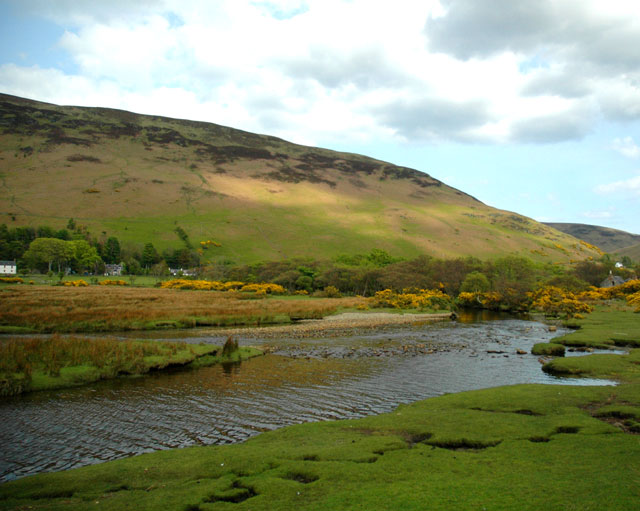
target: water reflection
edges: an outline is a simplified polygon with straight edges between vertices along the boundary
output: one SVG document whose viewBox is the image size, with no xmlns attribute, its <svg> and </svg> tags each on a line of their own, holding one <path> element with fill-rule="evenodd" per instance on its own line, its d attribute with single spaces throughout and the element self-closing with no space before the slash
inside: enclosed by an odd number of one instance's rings
<svg viewBox="0 0 640 511">
<path fill-rule="evenodd" d="M 160 449 L 237 442 L 263 431 L 301 422 L 353 418 L 390 411 L 398 405 L 446 393 L 509 384 L 532 382 L 540 383 L 602 384 L 602 381 L 558 379 L 542 372 L 536 356 L 515 354 L 518 349 L 528 351 L 535 342 L 543 342 L 562 332 L 550 333 L 547 327 L 537 323 L 512 319 L 477 323 L 444 323 L 420 326 L 383 328 L 334 339 L 287 339 L 255 341 L 273 353 L 238 364 L 228 364 L 195 370 L 153 374 L 144 378 L 115 380 L 81 388 L 39 393 L 3 400 L 0 404 L 0 478 L 6 480 L 38 472 L 60 470 Z M 208 334 L 192 342 L 221 340 Z"/>
<path fill-rule="evenodd" d="M 528 314 L 515 315 L 512 313 L 480 309 L 467 309 L 465 310 L 460 310 L 456 312 L 457 316 L 457 321 L 465 324 L 486 321 L 506 320 L 515 318 L 520 319 L 528 319 Z"/>
</svg>

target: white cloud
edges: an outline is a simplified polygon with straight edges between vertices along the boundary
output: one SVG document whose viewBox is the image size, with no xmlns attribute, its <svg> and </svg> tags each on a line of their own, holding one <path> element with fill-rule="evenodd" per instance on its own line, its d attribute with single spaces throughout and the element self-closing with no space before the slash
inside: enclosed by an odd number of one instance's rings
<svg viewBox="0 0 640 511">
<path fill-rule="evenodd" d="M 629 179 L 617 181 L 610 183 L 597 186 L 595 190 L 597 193 L 605 195 L 613 194 L 617 194 L 628 197 L 640 197 L 640 175 L 639 175 Z"/>
<path fill-rule="evenodd" d="M 633 138 L 628 136 L 628 137 L 614 139 L 612 145 L 612 149 L 627 157 L 632 158 L 636 158 L 640 157 L 640 147 L 634 142 Z"/>
<path fill-rule="evenodd" d="M 637 3 L 612 0 L 604 10 L 599 1 L 502 0 L 496 8 L 496 0 L 399 0 L 394 3 L 378 0 L 162 0 L 96 2 L 21 0 L 19 8 L 53 20 L 66 30 L 58 43 L 77 65 L 77 76 L 50 69 L 1 66 L 0 91 L 58 103 L 107 106 L 209 121 L 254 131 L 266 132 L 309 144 L 334 140 L 449 140 L 488 143 L 547 143 L 579 139 L 589 133 L 602 115 L 613 121 L 640 121 L 640 53 L 640 11 Z"/>
<path fill-rule="evenodd" d="M 606 210 L 604 211 L 591 211 L 583 212 L 582 215 L 583 217 L 594 220 L 603 220 L 610 219 L 614 217 L 614 212 L 611 210 Z"/>
</svg>

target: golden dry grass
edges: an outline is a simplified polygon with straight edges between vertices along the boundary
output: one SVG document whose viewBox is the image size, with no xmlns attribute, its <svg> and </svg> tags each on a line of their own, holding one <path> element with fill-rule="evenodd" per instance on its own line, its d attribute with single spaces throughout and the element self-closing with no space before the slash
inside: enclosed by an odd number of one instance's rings
<svg viewBox="0 0 640 511">
<path fill-rule="evenodd" d="M 0 325 L 28 327 L 40 331 L 104 331 L 124 329 L 145 329 L 171 326 L 180 327 L 207 325 L 247 324 L 281 322 L 299 318 L 319 318 L 331 313 L 339 308 L 354 307 L 365 301 L 361 298 L 322 299 L 248 299 L 246 294 L 231 292 L 199 291 L 147 288 L 97 287 L 75 288 L 40 286 L 5 289 L 2 295 L 2 308 L 0 312 Z"/>
</svg>

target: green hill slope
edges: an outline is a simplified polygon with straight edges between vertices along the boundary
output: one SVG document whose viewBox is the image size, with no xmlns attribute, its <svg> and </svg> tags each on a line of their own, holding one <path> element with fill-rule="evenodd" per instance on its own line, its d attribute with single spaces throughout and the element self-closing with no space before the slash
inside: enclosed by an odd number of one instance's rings
<svg viewBox="0 0 640 511">
<path fill-rule="evenodd" d="M 635 261 L 640 261 L 640 243 L 635 244 L 615 251 L 616 254 L 621 257 L 626 256 L 630 258 Z"/>
<path fill-rule="evenodd" d="M 483 258 L 514 253 L 552 262 L 589 257 L 596 253 L 566 234 L 522 216 L 492 208 L 422 172 L 362 156 L 293 144 L 274 137 L 258 135 L 213 124 L 142 115 L 110 109 L 57 106 L 0 94 L 0 222 L 10 226 L 46 224 L 62 228 L 71 217 L 99 236 L 115 235 L 125 242 L 140 244 L 150 240 L 160 249 L 181 244 L 173 230 L 180 225 L 195 243 L 213 239 L 222 245 L 206 252 L 205 256 L 243 262 L 300 256 L 323 257 L 366 252 L 379 247 L 396 256 L 412 257 L 424 252 L 439 257 L 472 255 Z"/>
<path fill-rule="evenodd" d="M 622 250 L 632 246 L 640 244 L 640 235 L 638 235 L 615 229 L 600 226 L 585 224 L 563 223 L 546 223 L 548 226 L 597 246 L 602 250 L 609 253 L 621 253 Z"/>
</svg>

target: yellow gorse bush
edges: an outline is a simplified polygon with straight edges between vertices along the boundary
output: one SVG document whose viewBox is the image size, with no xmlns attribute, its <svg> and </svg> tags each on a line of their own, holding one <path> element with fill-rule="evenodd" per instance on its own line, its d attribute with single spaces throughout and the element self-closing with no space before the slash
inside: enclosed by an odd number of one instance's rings
<svg viewBox="0 0 640 511">
<path fill-rule="evenodd" d="M 282 294 L 286 293 L 285 288 L 280 285 L 271 283 L 264 283 L 260 284 L 252 283 L 248 284 L 240 281 L 221 282 L 217 281 L 177 279 L 173 279 L 161 283 L 159 287 L 167 289 L 213 290 L 216 291 L 233 291 L 238 290 L 242 292 L 254 292 L 257 294 Z"/>
<path fill-rule="evenodd" d="M 221 244 L 213 240 L 208 240 L 204 241 L 200 241 L 200 246 L 204 249 L 208 249 L 209 246 L 220 247 L 221 247 Z"/>
<path fill-rule="evenodd" d="M 581 240 L 580 239 L 580 244 L 584 246 L 589 249 L 596 251 L 600 256 L 604 255 L 600 248 L 585 241 Z"/>
<path fill-rule="evenodd" d="M 628 304 L 631 306 L 635 307 L 635 312 L 640 313 L 640 291 L 630 295 L 626 298 Z"/>
<path fill-rule="evenodd" d="M 432 309 L 437 310 L 449 308 L 452 305 L 451 298 L 440 290 L 427 290 L 421 289 L 410 292 L 397 293 L 389 289 L 377 292 L 370 300 L 371 307 L 378 308 L 419 309 Z"/>
<path fill-rule="evenodd" d="M 606 288 L 601 288 L 591 287 L 586 291 L 577 294 L 577 298 L 582 301 L 592 301 L 607 300 L 619 298 L 624 298 L 635 293 L 640 292 L 640 279 L 634 279 L 636 280 L 631 280 L 617 286 Z"/>
<path fill-rule="evenodd" d="M 575 294 L 569 291 L 553 286 L 546 286 L 530 294 L 532 302 L 532 308 L 539 310 L 548 315 L 564 315 L 572 317 L 580 313 L 590 313 L 594 309 L 589 305 L 579 300 Z"/>
<path fill-rule="evenodd" d="M 24 282 L 22 278 L 18 277 L 2 277 L 1 279 L 0 277 L 0 282 L 5 283 L 22 283 Z"/>
<path fill-rule="evenodd" d="M 502 303 L 503 297 L 499 292 L 493 291 L 487 292 L 461 292 L 457 298 L 457 304 L 462 307 L 491 309 L 498 309 Z"/>
<path fill-rule="evenodd" d="M 258 294 L 284 294 L 286 291 L 284 287 L 280 285 L 271 283 L 267 283 L 257 284 L 253 283 L 251 284 L 247 284 L 241 287 L 240 290 L 242 292 L 254 292 Z"/>
<path fill-rule="evenodd" d="M 210 290 L 223 291 L 225 286 L 221 282 L 213 281 L 198 280 L 176 279 L 161 282 L 160 287 L 166 289 L 180 289 L 203 290 Z"/>
<path fill-rule="evenodd" d="M 126 281 L 122 280 L 119 280 L 107 279 L 100 282 L 99 281 L 99 285 L 110 285 L 125 286 L 129 285 Z"/>
<path fill-rule="evenodd" d="M 566 254 L 568 254 L 568 252 L 566 248 L 561 245 L 557 243 L 553 243 L 553 247 L 554 247 L 559 250 Z"/>
<path fill-rule="evenodd" d="M 72 287 L 86 287 L 89 285 L 86 281 L 82 280 L 76 280 L 74 281 L 67 281 L 63 282 L 63 286 Z"/>
<path fill-rule="evenodd" d="M 630 280 L 620 285 L 607 288 L 602 290 L 607 294 L 609 299 L 618 298 L 623 298 L 629 295 L 634 294 L 640 291 L 640 279 L 636 279 L 634 280 Z"/>
<path fill-rule="evenodd" d="M 577 299 L 584 302 L 598 301 L 608 299 L 608 295 L 602 292 L 606 292 L 606 288 L 600 288 L 590 287 L 587 291 L 583 291 L 576 294 Z"/>
</svg>

